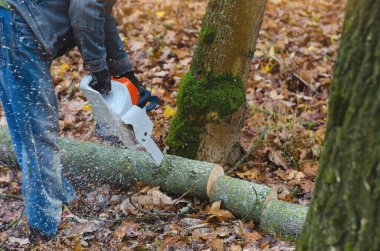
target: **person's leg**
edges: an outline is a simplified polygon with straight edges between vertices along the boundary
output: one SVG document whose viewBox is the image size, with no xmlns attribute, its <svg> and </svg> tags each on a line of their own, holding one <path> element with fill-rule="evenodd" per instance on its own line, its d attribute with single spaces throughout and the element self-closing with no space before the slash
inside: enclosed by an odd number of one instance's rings
<svg viewBox="0 0 380 251">
<path fill-rule="evenodd" d="M 129 60 L 128 55 L 121 40 L 115 19 L 112 14 L 112 8 L 116 0 L 107 0 L 106 15 L 105 24 L 104 28 L 106 36 L 105 37 L 105 42 L 107 53 L 107 62 L 109 70 L 112 76 L 119 76 L 125 73 L 133 70 L 133 66 Z"/>
<path fill-rule="evenodd" d="M 8 85 L 5 85 L 6 82 L 12 82 L 12 74 L 9 61 L 10 57 L 9 52 L 6 48 L 10 48 L 7 42 L 10 40 L 9 33 L 6 29 L 6 24 L 11 22 L 11 11 L 1 8 L 0 9 L 0 100 L 6 115 L 6 119 L 7 123 L 18 162 L 21 167 L 22 163 L 22 142 L 16 122 L 11 104 L 11 100 L 9 98 L 9 90 Z"/>
<path fill-rule="evenodd" d="M 28 26 L 17 14 L 13 13 L 11 22 L 4 25 L 8 31 L 10 39 L 7 43 L 11 44 L 9 51 L 10 58 L 9 62 L 13 78 L 4 84 L 9 90 L 9 98 L 15 119 L 22 141 L 24 154 L 22 162 L 23 178 L 23 196 L 25 200 L 28 224 L 32 227 L 36 228 L 51 237 L 55 234 L 60 221 L 63 202 L 70 202 L 76 197 L 73 189 L 63 177 L 58 143 L 57 142 L 59 126 L 58 121 L 58 108 L 50 73 L 51 62 L 47 57 Z"/>
<path fill-rule="evenodd" d="M 90 72 L 99 72 L 107 68 L 106 60 L 105 37 L 104 31 L 105 17 L 105 8 L 108 0 L 70 0 L 69 14 L 76 42 L 76 43 L 84 61 L 84 69 Z"/>
</svg>

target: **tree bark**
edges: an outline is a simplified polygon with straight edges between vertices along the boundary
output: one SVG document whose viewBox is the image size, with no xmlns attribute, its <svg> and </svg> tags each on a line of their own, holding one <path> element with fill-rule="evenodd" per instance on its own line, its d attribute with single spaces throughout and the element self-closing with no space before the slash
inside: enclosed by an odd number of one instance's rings
<svg viewBox="0 0 380 251">
<path fill-rule="evenodd" d="M 181 80 L 179 93 L 177 99 L 177 112 L 172 122 L 166 142 L 170 147 L 171 153 L 189 158 L 194 158 L 221 164 L 234 164 L 240 156 L 240 132 L 243 126 L 246 109 L 245 92 L 244 84 L 247 78 L 250 63 L 255 50 L 255 46 L 259 31 L 262 22 L 266 0 L 210 0 L 203 21 L 200 37 L 194 54 L 190 69 L 186 76 Z"/>
<path fill-rule="evenodd" d="M 380 250 L 380 124 L 380 0 L 349 0 L 347 8 L 339 55 L 337 61 L 337 66 L 331 91 L 327 129 L 327 134 L 320 162 L 314 195 L 303 233 L 297 243 L 297 250 Z"/>
<path fill-rule="evenodd" d="M 190 196 L 205 199 L 211 197 L 211 201 L 222 200 L 222 205 L 229 210 L 237 217 L 247 219 L 253 219 L 256 223 L 260 223 L 264 231 L 283 236 L 297 236 L 305 219 L 307 207 L 299 206 L 267 197 L 271 191 L 268 187 L 229 177 L 223 175 L 222 167 L 210 163 L 186 159 L 181 157 L 166 155 L 162 164 L 158 167 L 148 154 L 144 152 L 105 146 L 99 144 L 63 138 L 60 138 L 59 143 L 63 152 L 62 163 L 65 171 L 72 175 L 83 174 L 93 179 L 125 187 L 130 186 L 138 180 L 152 186 L 160 186 L 161 190 L 173 194 L 181 195 L 186 193 Z M 14 165 L 16 159 L 13 153 L 12 145 L 6 128 L 0 126 L 0 161 L 7 165 Z M 287 208 L 285 214 L 283 208 Z"/>
<path fill-rule="evenodd" d="M 282 201 L 276 199 L 276 190 L 274 198 L 272 198 L 271 191 L 272 191 L 269 187 L 226 176 L 221 176 L 216 182 L 213 189 L 210 200 L 212 202 L 221 200 L 223 203 L 222 205 L 236 216 L 243 219 L 253 219 L 255 222 L 260 223 L 260 228 L 273 235 L 278 235 L 284 237 L 291 237 L 296 238 L 301 232 L 306 216 L 308 207 L 289 203 Z"/>
</svg>

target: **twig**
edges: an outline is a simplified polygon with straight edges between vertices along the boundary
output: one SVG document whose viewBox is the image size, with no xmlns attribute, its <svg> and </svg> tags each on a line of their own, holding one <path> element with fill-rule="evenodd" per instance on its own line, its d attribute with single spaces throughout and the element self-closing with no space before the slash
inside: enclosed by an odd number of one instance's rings
<svg viewBox="0 0 380 251">
<path fill-rule="evenodd" d="M 203 223 L 198 225 L 192 226 L 186 229 L 187 232 L 197 229 L 201 228 L 205 228 L 209 227 L 209 223 Z"/>
<path fill-rule="evenodd" d="M 8 229 L 12 228 L 13 231 L 14 229 L 18 224 L 22 218 L 25 212 L 25 207 L 23 207 L 23 208 L 20 215 L 13 221 L 7 226 L 7 230 Z"/>
<path fill-rule="evenodd" d="M 129 199 L 129 201 L 134 208 L 139 211 L 145 214 L 147 214 L 155 216 L 159 219 L 160 216 L 167 217 L 174 216 L 177 214 L 173 213 L 169 213 L 155 212 L 151 212 L 143 209 L 139 207 L 133 202 L 132 197 L 131 195 L 128 199 Z"/>
<path fill-rule="evenodd" d="M 134 208 L 140 212 L 145 214 L 152 215 L 156 217 L 160 220 L 159 216 L 166 217 L 168 217 L 178 215 L 177 213 L 168 213 L 167 211 L 177 204 L 176 203 L 182 199 L 188 194 L 191 192 L 191 189 L 187 191 L 174 201 L 173 204 L 166 208 L 164 210 L 151 212 L 152 209 L 153 211 L 153 207 L 149 210 L 147 210 L 143 209 L 135 204 L 132 199 L 132 195 L 128 197 L 129 201 Z"/>
<path fill-rule="evenodd" d="M 23 207 L 21 214 L 5 228 L 5 230 L 9 230 L 11 227 L 13 232 L 15 228 L 19 223 L 23 216 L 25 212 L 25 207 Z M 0 251 L 2 251 L 1 247 L 3 247 L 6 241 L 5 239 L 4 241 L 0 242 Z"/>
<path fill-rule="evenodd" d="M 317 92 L 316 91 L 315 87 L 310 84 L 302 78 L 302 77 L 295 73 L 292 73 L 293 76 L 299 80 L 299 81 L 312 90 L 313 93 Z"/>
<path fill-rule="evenodd" d="M 12 199 L 21 201 L 23 200 L 22 197 L 16 195 L 8 194 L 0 194 L 0 199 Z"/>
<path fill-rule="evenodd" d="M 101 222 L 109 222 L 113 223 L 114 222 L 121 221 L 127 218 L 128 217 L 124 217 L 113 219 L 102 219 L 97 216 L 92 215 L 88 215 L 78 214 L 76 216 L 81 219 L 90 220 L 95 220 Z"/>
<path fill-rule="evenodd" d="M 253 207 L 251 209 L 248 215 L 246 217 L 245 216 L 243 220 L 249 219 L 248 218 L 252 213 L 252 212 L 255 208 L 258 202 L 258 194 L 256 190 L 253 186 L 253 183 L 251 186 L 255 194 L 255 203 Z"/>
<path fill-rule="evenodd" d="M 243 161 L 247 159 L 252 153 L 253 152 L 263 143 L 264 134 L 262 133 L 261 133 L 258 139 L 253 143 L 244 156 L 240 159 L 239 160 L 232 168 L 227 171 L 228 176 L 229 175 L 231 174 L 239 168 Z"/>
<path fill-rule="evenodd" d="M 174 201 L 173 204 L 161 211 L 159 212 L 166 212 L 177 204 L 177 202 L 184 198 L 185 196 L 191 192 L 191 189 L 190 189 L 187 191 Z"/>
</svg>

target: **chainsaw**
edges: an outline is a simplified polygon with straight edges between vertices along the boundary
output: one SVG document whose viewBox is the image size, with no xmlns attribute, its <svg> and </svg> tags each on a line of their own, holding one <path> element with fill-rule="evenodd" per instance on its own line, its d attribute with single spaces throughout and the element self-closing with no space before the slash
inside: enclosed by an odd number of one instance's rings
<svg viewBox="0 0 380 251">
<path fill-rule="evenodd" d="M 151 137 L 153 129 L 153 124 L 146 112 L 153 109 L 157 103 L 157 96 L 147 97 L 146 96 L 140 97 L 137 87 L 127 78 L 111 79 L 111 90 L 108 95 L 101 94 L 90 86 L 92 78 L 89 74 L 81 80 L 80 87 L 92 108 L 97 124 L 97 132 L 102 138 L 121 143 L 124 147 L 148 152 L 155 162 L 159 165 L 164 157 L 162 152 Z"/>
</svg>

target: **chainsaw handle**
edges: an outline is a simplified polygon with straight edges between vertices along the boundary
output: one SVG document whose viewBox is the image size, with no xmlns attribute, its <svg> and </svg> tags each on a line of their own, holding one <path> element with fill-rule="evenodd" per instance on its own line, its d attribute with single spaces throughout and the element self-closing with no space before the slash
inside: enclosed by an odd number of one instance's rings
<svg viewBox="0 0 380 251">
<path fill-rule="evenodd" d="M 145 89 L 143 92 L 143 95 L 141 96 L 136 104 L 138 107 L 143 108 L 144 108 L 148 101 L 149 102 L 151 98 L 151 92 Z"/>
<path fill-rule="evenodd" d="M 150 104 L 146 107 L 146 111 L 148 112 L 154 109 L 156 106 L 158 102 L 158 97 L 156 96 L 151 96 L 150 101 L 149 99 Z"/>
<path fill-rule="evenodd" d="M 146 106 L 146 110 L 148 112 L 155 108 L 158 102 L 158 97 L 156 96 L 151 96 L 151 92 L 147 90 L 144 90 L 143 95 L 139 100 L 136 105 L 143 109 Z M 148 101 L 149 102 L 151 103 L 147 106 Z"/>
</svg>

